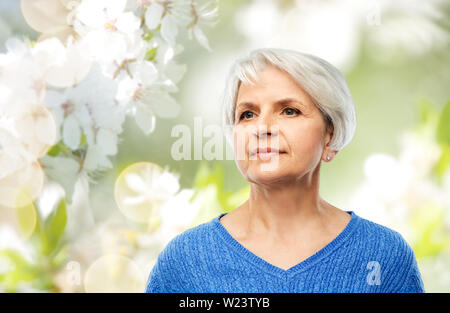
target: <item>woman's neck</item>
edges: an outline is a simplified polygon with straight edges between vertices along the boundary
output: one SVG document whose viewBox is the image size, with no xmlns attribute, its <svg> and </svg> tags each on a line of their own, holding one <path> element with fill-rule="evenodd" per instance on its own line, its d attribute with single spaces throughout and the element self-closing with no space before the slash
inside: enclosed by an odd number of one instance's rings
<svg viewBox="0 0 450 313">
<path fill-rule="evenodd" d="M 311 233 L 312 230 L 316 229 L 327 220 L 331 212 L 334 207 L 322 200 L 319 195 L 319 169 L 308 175 L 303 178 L 283 183 L 266 185 L 252 183 L 250 195 L 249 199 L 241 207 L 246 213 L 247 230 L 249 235 L 266 235 L 283 238 L 292 238 L 293 234 Z"/>
</svg>

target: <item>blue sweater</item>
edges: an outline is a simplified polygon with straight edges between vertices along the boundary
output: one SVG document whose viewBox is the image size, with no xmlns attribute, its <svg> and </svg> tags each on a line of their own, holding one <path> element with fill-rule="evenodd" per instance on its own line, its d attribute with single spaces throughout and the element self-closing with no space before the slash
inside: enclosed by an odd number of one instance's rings
<svg viewBox="0 0 450 313">
<path fill-rule="evenodd" d="M 343 231 L 327 245 L 305 260 L 286 270 L 273 265 L 252 253 L 231 236 L 219 220 L 226 212 L 219 215 L 208 222 L 189 229 L 172 239 L 158 256 L 157 260 L 148 278 L 146 292 L 157 293 L 202 292 L 200 293 L 230 292 L 267 293 L 276 292 L 280 293 L 315 292 L 380 292 L 384 293 L 401 292 L 425 292 L 423 283 L 413 250 L 399 233 L 391 229 L 360 217 L 352 211 L 346 211 L 351 215 L 351 219 Z"/>
</svg>

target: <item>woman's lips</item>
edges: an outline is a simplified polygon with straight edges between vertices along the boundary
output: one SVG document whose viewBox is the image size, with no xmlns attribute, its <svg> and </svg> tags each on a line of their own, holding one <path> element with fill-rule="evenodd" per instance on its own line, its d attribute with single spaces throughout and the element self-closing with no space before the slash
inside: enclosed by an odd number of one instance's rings
<svg viewBox="0 0 450 313">
<path fill-rule="evenodd" d="M 285 152 L 277 149 L 275 148 L 268 147 L 264 148 L 259 148 L 253 149 L 251 153 L 250 152 L 250 156 L 256 156 L 262 159 L 268 159 L 276 155 L 284 154 Z"/>
</svg>

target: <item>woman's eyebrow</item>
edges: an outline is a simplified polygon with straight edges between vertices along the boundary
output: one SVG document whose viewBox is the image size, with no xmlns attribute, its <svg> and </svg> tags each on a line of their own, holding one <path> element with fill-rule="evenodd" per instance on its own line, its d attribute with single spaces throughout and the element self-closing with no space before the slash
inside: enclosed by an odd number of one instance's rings
<svg viewBox="0 0 450 313">
<path fill-rule="evenodd" d="M 296 103 L 304 107 L 305 107 L 305 105 L 297 99 L 293 98 L 284 98 L 276 101 L 274 104 L 284 106 L 292 103 Z M 240 102 L 236 108 L 236 112 L 240 107 L 254 108 L 258 107 L 257 106 L 251 102 Z"/>
<path fill-rule="evenodd" d="M 236 108 L 236 111 L 242 107 L 250 108 L 254 108 L 258 107 L 254 104 L 250 102 L 241 102 L 241 104 L 240 102 Z"/>
<path fill-rule="evenodd" d="M 274 103 L 280 105 L 284 106 L 292 103 L 296 103 L 304 107 L 306 106 L 303 103 L 297 99 L 293 98 L 286 98 L 279 100 Z"/>
</svg>

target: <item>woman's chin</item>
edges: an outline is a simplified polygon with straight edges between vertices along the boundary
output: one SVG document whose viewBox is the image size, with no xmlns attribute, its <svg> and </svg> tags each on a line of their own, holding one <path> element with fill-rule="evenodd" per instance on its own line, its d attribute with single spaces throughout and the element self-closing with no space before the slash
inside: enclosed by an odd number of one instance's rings
<svg viewBox="0 0 450 313">
<path fill-rule="evenodd" d="M 255 164 L 247 169 L 247 176 L 249 181 L 257 183 L 266 184 L 274 183 L 282 180 L 286 175 L 278 164 L 276 167 L 270 165 L 270 163 L 262 163 L 260 164 Z"/>
<path fill-rule="evenodd" d="M 283 165 L 286 161 L 284 159 L 283 161 L 278 157 L 272 157 L 263 159 L 258 157 L 258 159 L 254 160 L 249 160 L 249 169 L 251 168 L 252 170 L 263 173 L 272 174 L 278 172 L 282 169 Z"/>
</svg>

